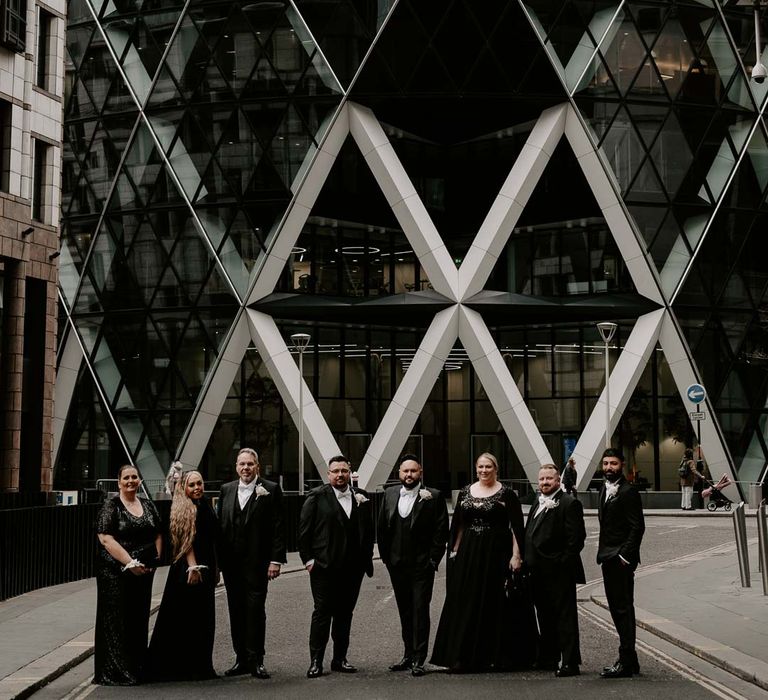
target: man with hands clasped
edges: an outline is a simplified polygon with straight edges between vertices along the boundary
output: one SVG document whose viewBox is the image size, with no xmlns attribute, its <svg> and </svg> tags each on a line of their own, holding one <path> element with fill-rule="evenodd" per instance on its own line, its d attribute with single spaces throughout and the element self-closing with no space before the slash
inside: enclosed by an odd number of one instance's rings
<svg viewBox="0 0 768 700">
<path fill-rule="evenodd" d="M 328 483 L 310 491 L 302 508 L 299 526 L 299 554 L 309 574 L 314 606 L 311 621 L 309 642 L 311 663 L 307 673 L 307 678 L 316 678 L 323 675 L 323 661 L 328 638 L 332 636 L 334 645 L 331 670 L 342 673 L 354 673 L 358 670 L 348 662 L 347 658 L 352 618 L 364 574 L 373 576 L 373 526 L 371 500 L 365 491 L 350 487 L 351 469 L 348 459 L 341 454 L 329 460 Z"/>
<path fill-rule="evenodd" d="M 279 484 L 260 478 L 258 455 L 252 448 L 242 448 L 237 456 L 236 467 L 239 479 L 222 485 L 217 508 L 221 533 L 219 550 L 221 567 L 226 587 L 233 646 L 236 654 L 236 662 L 224 675 L 231 676 L 249 673 L 255 677 L 265 679 L 270 677 L 264 665 L 266 620 L 265 607 L 268 582 L 280 576 L 281 564 L 286 562 L 286 551 L 284 537 L 282 491 Z"/>
<path fill-rule="evenodd" d="M 429 640 L 430 622 L 429 610 L 436 570 L 445 551 L 448 534 L 448 515 L 445 500 L 437 489 L 424 487 L 422 467 L 414 455 L 406 454 L 401 457 L 399 467 L 400 485 L 386 489 L 378 520 L 378 542 L 380 555 L 390 575 L 400 618 L 404 648 L 403 659 L 389 667 L 391 671 L 411 670 L 412 676 L 423 676 Z"/>
</svg>

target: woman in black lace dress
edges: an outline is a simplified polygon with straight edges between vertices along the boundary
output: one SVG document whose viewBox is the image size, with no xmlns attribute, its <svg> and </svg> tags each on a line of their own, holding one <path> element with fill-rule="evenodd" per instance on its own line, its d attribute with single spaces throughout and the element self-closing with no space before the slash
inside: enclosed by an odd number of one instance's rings
<svg viewBox="0 0 768 700">
<path fill-rule="evenodd" d="M 97 563 L 97 603 L 94 662 L 95 666 L 94 683 L 105 685 L 135 685 L 141 680 L 146 654 L 153 574 L 158 562 L 162 545 L 159 514 L 152 502 L 137 495 L 141 481 L 138 470 L 129 464 L 120 468 L 118 475 L 119 494 L 109 499 L 104 504 L 97 520 L 97 534 L 100 545 Z"/>
<path fill-rule="evenodd" d="M 172 562 L 149 648 L 147 679 L 154 681 L 203 680 L 217 677 L 212 662 L 215 627 L 215 611 L 214 594 L 218 576 L 215 552 L 217 522 L 212 507 L 204 496 L 203 478 L 197 470 L 183 473 L 174 490 L 170 520 L 170 534 L 172 550 Z"/>
<path fill-rule="evenodd" d="M 524 538 L 523 514 L 519 501 L 513 490 L 498 482 L 498 463 L 493 455 L 484 452 L 476 461 L 476 470 L 478 480 L 460 492 L 454 513 L 448 550 L 446 597 L 435 640 L 431 663 L 447 667 L 453 671 L 505 670 L 530 667 L 535 657 L 537 640 L 532 606 L 525 596 L 509 596 L 510 573 L 521 569 Z"/>
</svg>

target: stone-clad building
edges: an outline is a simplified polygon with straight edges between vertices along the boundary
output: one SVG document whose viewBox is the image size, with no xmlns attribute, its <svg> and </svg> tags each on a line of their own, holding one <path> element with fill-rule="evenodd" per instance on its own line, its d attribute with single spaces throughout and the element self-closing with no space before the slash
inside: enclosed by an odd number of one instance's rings
<svg viewBox="0 0 768 700">
<path fill-rule="evenodd" d="M 62 98 L 64 90 L 64 43 L 66 6 L 64 1 L 2 0 L 0 22 L 0 322 L 0 492 L 50 490 L 52 483 L 52 431 L 56 338 L 62 124 Z"/>
</svg>

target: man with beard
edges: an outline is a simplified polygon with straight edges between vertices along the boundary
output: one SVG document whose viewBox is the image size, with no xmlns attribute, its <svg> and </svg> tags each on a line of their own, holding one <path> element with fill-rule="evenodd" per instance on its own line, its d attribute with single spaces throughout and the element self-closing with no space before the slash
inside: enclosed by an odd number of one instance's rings
<svg viewBox="0 0 768 700">
<path fill-rule="evenodd" d="M 412 676 L 423 676 L 429 640 L 430 624 L 429 610 L 436 570 L 444 553 L 448 536 L 448 515 L 445 501 L 437 489 L 423 487 L 423 470 L 416 457 L 410 453 L 400 457 L 399 476 L 401 485 L 388 488 L 381 506 L 378 523 L 378 542 L 380 555 L 388 570 L 393 587 L 401 624 L 404 654 L 400 661 L 390 666 L 391 671 L 411 670 Z"/>
<path fill-rule="evenodd" d="M 358 671 L 347 661 L 351 624 L 364 573 L 371 577 L 373 573 L 373 522 L 370 499 L 365 491 L 350 487 L 351 470 L 349 460 L 341 454 L 329 459 L 328 476 L 329 483 L 314 489 L 308 494 L 301 511 L 299 526 L 299 554 L 309 574 L 314 606 L 311 621 L 309 642 L 311 661 L 307 674 L 308 679 L 323 676 L 323 661 L 328 638 L 332 635 L 334 648 L 331 664 L 331 671 L 348 674 Z"/>
<path fill-rule="evenodd" d="M 639 673 L 639 664 L 635 647 L 636 625 L 634 606 L 634 572 L 640 561 L 639 551 L 645 527 L 640 495 L 626 480 L 623 475 L 624 457 L 619 449 L 609 448 L 603 452 L 602 465 L 605 481 L 599 497 L 598 513 L 600 528 L 597 563 L 601 565 L 605 591 L 611 615 L 620 639 L 619 657 L 613 665 L 605 667 L 600 675 L 604 678 L 624 678 Z"/>
</svg>

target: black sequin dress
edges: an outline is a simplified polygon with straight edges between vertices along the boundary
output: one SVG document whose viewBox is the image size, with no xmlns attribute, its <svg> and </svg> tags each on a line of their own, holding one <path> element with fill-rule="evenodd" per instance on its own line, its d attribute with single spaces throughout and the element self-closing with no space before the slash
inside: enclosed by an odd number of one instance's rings
<svg viewBox="0 0 768 700">
<path fill-rule="evenodd" d="M 215 611 L 216 559 L 215 548 L 218 524 L 214 512 L 207 499 L 203 498 L 196 503 L 195 537 L 192 544 L 196 562 L 210 567 L 202 572 L 202 582 L 194 585 L 187 584 L 187 564 L 185 555 L 171 565 L 149 648 L 149 656 L 147 666 L 147 681 L 164 681 L 204 680 L 216 677 L 212 662 L 215 628 Z"/>
<path fill-rule="evenodd" d="M 141 681 L 146 656 L 153 574 L 135 575 L 129 571 L 121 572 L 122 566 L 100 544 L 97 565 L 97 607 L 95 633 L 94 683 L 105 685 L 134 685 Z M 97 533 L 110 535 L 132 555 L 151 548 L 160 532 L 161 524 L 159 515 L 152 501 L 140 498 L 144 514 L 137 518 L 127 511 L 119 497 L 115 496 L 104 503 L 97 522 Z"/>
<path fill-rule="evenodd" d="M 537 639 L 531 601 L 508 596 L 509 566 L 513 551 L 512 533 L 521 547 L 524 543 L 523 515 L 519 500 L 512 489 L 505 486 L 493 495 L 481 498 L 473 497 L 468 486 L 460 492 L 452 521 L 449 554 L 458 540 L 459 544 L 456 556 L 447 562 L 446 596 L 436 635 L 431 663 L 463 671 L 504 670 L 530 667 L 535 657 Z"/>
</svg>

